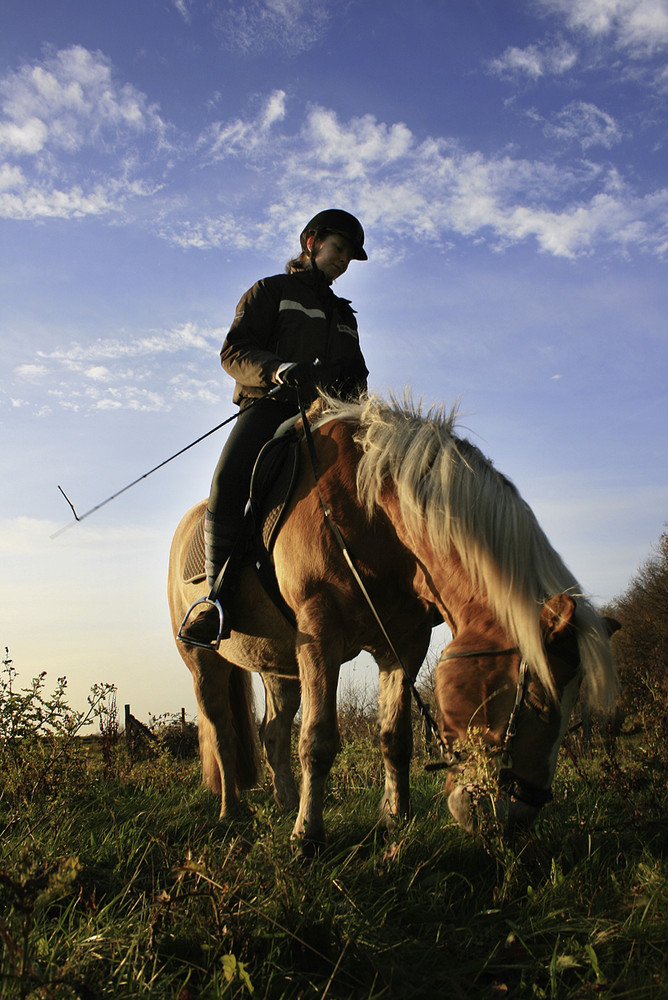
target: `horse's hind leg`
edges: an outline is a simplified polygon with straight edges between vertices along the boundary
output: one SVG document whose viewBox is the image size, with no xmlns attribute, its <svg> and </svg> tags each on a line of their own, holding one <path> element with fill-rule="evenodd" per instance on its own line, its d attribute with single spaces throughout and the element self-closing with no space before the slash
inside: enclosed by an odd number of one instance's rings
<svg viewBox="0 0 668 1000">
<path fill-rule="evenodd" d="M 379 682 L 380 686 L 379 701 L 380 740 L 384 760 L 385 780 L 385 787 L 382 809 L 387 825 L 391 825 L 394 818 L 408 815 L 410 811 L 409 769 L 413 748 L 410 691 L 404 680 L 403 670 L 397 668 L 391 669 L 381 668 Z"/>
<path fill-rule="evenodd" d="M 198 729 L 203 778 L 206 785 L 221 796 L 221 818 L 233 816 L 239 809 L 239 789 L 251 787 L 257 782 L 259 765 L 255 730 L 252 684 L 250 674 L 235 667 L 214 651 L 185 646 L 181 652 L 191 672 L 198 705 Z"/>
<path fill-rule="evenodd" d="M 293 720 L 298 709 L 301 697 L 299 679 L 266 674 L 262 676 L 266 694 L 265 714 L 260 733 L 273 783 L 275 801 L 280 808 L 286 811 L 296 809 L 299 802 L 299 794 L 291 766 L 291 741 Z"/>
</svg>

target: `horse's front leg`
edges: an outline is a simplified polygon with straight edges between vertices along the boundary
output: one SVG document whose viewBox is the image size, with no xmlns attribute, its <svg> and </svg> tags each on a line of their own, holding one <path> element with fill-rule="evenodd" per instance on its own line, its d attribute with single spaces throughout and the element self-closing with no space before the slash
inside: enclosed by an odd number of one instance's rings
<svg viewBox="0 0 668 1000">
<path fill-rule="evenodd" d="M 309 857 L 326 841 L 323 815 L 326 780 L 340 745 L 336 703 L 341 651 L 341 640 L 331 632 L 322 628 L 316 613 L 299 622 L 300 634 L 310 636 L 299 649 L 299 660 L 302 702 L 302 720 L 299 747 L 302 776 L 299 811 L 292 835 L 301 842 L 302 852 Z"/>
<path fill-rule="evenodd" d="M 382 811 L 387 827 L 391 826 L 397 817 L 407 817 L 410 812 L 409 768 L 413 750 L 413 738 L 411 720 L 411 695 L 402 670 L 394 665 L 390 668 L 381 667 L 379 682 L 379 709 L 380 739 L 384 762 L 385 778 L 385 787 L 382 805 Z"/>
<path fill-rule="evenodd" d="M 291 810 L 297 808 L 300 799 L 291 766 L 291 746 L 292 724 L 300 702 L 300 680 L 271 674 L 262 674 L 266 695 L 265 714 L 260 733 L 273 783 L 275 801 L 282 810 Z"/>
</svg>

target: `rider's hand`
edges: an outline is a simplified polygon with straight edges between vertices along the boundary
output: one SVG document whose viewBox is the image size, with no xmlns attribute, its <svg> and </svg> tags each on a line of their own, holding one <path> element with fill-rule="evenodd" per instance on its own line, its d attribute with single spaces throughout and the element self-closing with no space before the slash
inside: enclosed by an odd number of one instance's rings
<svg viewBox="0 0 668 1000">
<path fill-rule="evenodd" d="M 300 362 L 294 363 L 285 363 L 280 366 L 273 375 L 273 381 L 277 384 L 292 388 L 296 388 L 305 384 L 314 382 L 315 376 L 315 370 L 312 364 Z"/>
</svg>

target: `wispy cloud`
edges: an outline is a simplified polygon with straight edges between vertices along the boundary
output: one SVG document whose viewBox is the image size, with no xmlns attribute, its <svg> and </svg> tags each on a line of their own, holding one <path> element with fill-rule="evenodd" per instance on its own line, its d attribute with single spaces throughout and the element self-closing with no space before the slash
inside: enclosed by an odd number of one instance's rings
<svg viewBox="0 0 668 1000">
<path fill-rule="evenodd" d="M 248 214 L 238 202 L 234 210 L 215 216 L 164 223 L 161 232 L 166 238 L 181 245 L 197 247 L 275 247 L 278 240 L 292 241 L 302 216 L 326 202 L 358 211 L 372 235 L 391 254 L 410 237 L 443 245 L 456 236 L 487 241 L 494 249 L 533 238 L 542 252 L 573 258 L 606 247 L 628 252 L 633 247 L 664 255 L 668 237 L 668 189 L 639 197 L 615 169 L 588 161 L 565 166 L 561 163 L 468 151 L 452 140 L 437 136 L 418 139 L 404 123 L 381 123 L 369 114 L 343 122 L 331 108 L 311 107 L 297 135 L 276 131 L 271 142 L 251 151 L 255 177 L 255 194 L 269 206 L 259 214 L 256 201 Z M 615 121 L 591 104 L 575 102 L 544 126 L 563 139 L 576 140 L 586 149 L 598 143 L 608 147 L 621 138 Z M 239 157 L 241 146 L 228 154 Z"/>
<path fill-rule="evenodd" d="M 556 42 L 550 38 L 536 41 L 524 47 L 510 46 L 499 56 L 489 62 L 488 69 L 492 74 L 535 82 L 550 76 L 559 76 L 572 71 L 579 65 L 589 68 L 600 61 L 603 51 L 612 49 L 618 57 L 630 59 L 636 65 L 632 68 L 624 67 L 622 72 L 638 76 L 638 64 L 643 60 L 650 60 L 668 47 L 668 0 L 538 0 L 539 8 L 558 20 L 560 37 Z M 644 77 L 647 83 L 656 85 L 656 72 L 648 66 Z"/>
<path fill-rule="evenodd" d="M 291 54 L 307 51 L 315 45 L 324 37 L 330 23 L 329 0 L 244 0 L 246 2 L 231 4 L 217 14 L 216 28 L 222 43 L 227 47 L 255 53 L 271 48 L 280 48 Z"/>
<path fill-rule="evenodd" d="M 0 121 L 0 216 L 25 219 L 49 217 L 69 218 L 118 211 L 128 199 L 143 198 L 155 192 L 160 182 L 140 176 L 140 160 L 153 160 L 155 151 L 165 145 L 166 128 L 156 107 L 133 85 L 116 81 L 109 58 L 76 45 L 50 54 L 38 63 L 24 65 L 0 81 L 1 116 Z"/>
<path fill-rule="evenodd" d="M 578 143 L 584 151 L 596 146 L 602 146 L 609 149 L 623 139 L 623 133 L 614 117 L 590 102 L 573 101 L 546 120 L 535 114 L 531 115 L 535 120 L 542 122 L 544 134 L 560 141 Z"/>
<path fill-rule="evenodd" d="M 592 39 L 609 40 L 619 50 L 624 50 L 633 57 L 640 58 L 658 52 L 668 46 L 668 0 L 538 0 L 543 8 L 562 17 L 567 27 Z"/>
<path fill-rule="evenodd" d="M 489 70 L 494 74 L 505 76 L 525 76 L 535 81 L 544 76 L 565 74 L 574 68 L 578 58 L 576 48 L 565 42 L 561 42 L 557 45 L 535 43 L 523 48 L 512 46 L 506 49 L 502 55 L 490 61 Z"/>
<path fill-rule="evenodd" d="M 179 13 L 188 24 L 191 20 L 191 10 L 194 5 L 195 0 L 172 0 L 174 6 Z"/>
<path fill-rule="evenodd" d="M 156 332 L 136 339 L 100 338 L 90 343 L 84 344 L 75 343 L 49 352 L 37 352 L 40 358 L 61 362 L 80 367 L 92 361 L 147 357 L 155 357 L 161 354 L 168 354 L 193 349 L 210 352 L 213 343 L 219 342 L 222 330 L 218 329 L 200 329 L 195 323 L 187 322 L 168 330 Z"/>
<path fill-rule="evenodd" d="M 94 410 L 169 411 L 178 403 L 193 401 L 208 403 L 220 401 L 224 390 L 222 383 L 192 375 L 188 369 L 195 350 L 214 357 L 225 335 L 225 329 L 201 329 L 190 322 L 172 329 L 131 340 L 108 338 L 85 344 L 74 343 L 48 352 L 37 351 L 35 360 L 18 365 L 14 372 L 14 383 L 21 393 L 10 399 L 11 405 L 29 406 L 36 414 L 44 416 L 56 409 L 84 412 Z M 161 356 L 183 355 L 178 376 L 172 375 L 172 365 L 167 365 L 162 384 L 157 366 Z M 30 398 L 30 386 L 36 387 L 38 391 L 34 399 Z"/>
<path fill-rule="evenodd" d="M 259 113 L 246 121 L 239 117 L 227 123 L 215 122 L 199 137 L 197 145 L 203 152 L 205 162 L 213 162 L 230 155 L 242 154 L 251 155 L 254 151 L 265 147 L 272 127 L 284 119 L 286 111 L 286 93 L 282 90 L 274 90 L 263 103 Z"/>
<path fill-rule="evenodd" d="M 495 250 L 532 239 L 541 252 L 569 258 L 602 250 L 640 250 L 663 256 L 668 245 L 668 190 L 638 193 L 610 163 L 597 164 L 590 158 L 596 145 L 608 150 L 624 137 L 616 119 L 589 101 L 574 101 L 550 117 L 538 118 L 546 134 L 565 143 L 577 143 L 590 159 L 565 164 L 547 149 L 543 157 L 522 157 L 507 151 L 495 154 L 466 149 L 445 135 L 417 136 L 404 122 L 382 122 L 369 113 L 343 120 L 329 107 L 311 105 L 288 116 L 286 91 L 274 89 L 247 114 L 216 122 L 171 153 L 169 168 L 163 138 L 170 129 L 147 98 L 131 85 L 117 81 L 108 58 L 75 46 L 7 76 L 1 83 L 6 162 L 0 166 L 0 211 L 13 218 L 30 219 L 125 212 L 128 221 L 132 200 L 154 199 L 150 223 L 137 212 L 137 219 L 177 246 L 204 249 L 212 247 L 290 249 L 305 215 L 330 202 L 360 213 L 378 247 L 377 258 L 394 255 L 412 239 L 448 246 L 456 237 L 483 242 Z M 523 72 L 564 71 L 575 56 L 564 44 L 534 49 Z M 99 342 L 92 365 L 117 351 L 130 356 L 155 349 L 150 337 L 137 342 Z M 285 19 L 303 12 L 300 0 L 255 5 Z M 174 161 L 178 161 L 180 187 L 175 183 Z M 160 333 L 161 351 L 172 341 Z M 516 53 L 506 64 L 523 62 Z M 244 183 L 252 170 L 253 185 Z M 182 184 L 191 176 L 190 191 Z"/>
</svg>

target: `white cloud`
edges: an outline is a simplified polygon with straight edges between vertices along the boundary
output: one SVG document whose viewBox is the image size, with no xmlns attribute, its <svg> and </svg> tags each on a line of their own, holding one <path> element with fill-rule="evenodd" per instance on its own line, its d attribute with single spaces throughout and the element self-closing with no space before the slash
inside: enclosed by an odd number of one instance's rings
<svg viewBox="0 0 668 1000">
<path fill-rule="evenodd" d="M 206 162 L 214 162 L 227 156 L 241 154 L 251 154 L 266 147 L 271 128 L 285 117 L 286 93 L 282 90 L 275 90 L 269 96 L 262 106 L 257 116 L 246 121 L 240 118 L 228 123 L 217 122 L 210 126 L 199 138 L 197 146 L 203 149 Z"/>
<path fill-rule="evenodd" d="M 218 402 L 222 397 L 223 387 L 212 380 L 195 379 L 183 373 L 176 377 L 165 374 L 162 384 L 157 366 L 161 356 L 182 355 L 188 361 L 196 350 L 214 358 L 226 333 L 226 328 L 202 328 L 191 322 L 134 339 L 105 338 L 87 344 L 75 343 L 46 352 L 38 350 L 35 361 L 21 364 L 14 369 L 14 376 L 21 383 L 24 396 L 29 383 L 42 386 L 48 378 L 47 398 L 50 404 L 45 406 L 43 391 L 31 401 L 21 398 L 10 400 L 12 406 L 31 406 L 35 413 L 50 413 L 54 407 L 75 412 L 99 410 L 169 411 L 175 404 L 196 400 L 205 403 Z"/>
<path fill-rule="evenodd" d="M 574 101 L 557 113 L 544 126 L 545 135 L 561 140 L 578 142 L 584 150 L 597 145 L 601 145 L 608 148 L 621 141 L 623 135 L 618 125 L 613 117 L 589 102 Z"/>
<path fill-rule="evenodd" d="M 668 0 L 540 0 L 543 7 L 562 16 L 570 29 L 583 32 L 587 37 L 599 39 L 610 39 L 618 49 L 627 51 L 633 56 L 638 58 L 655 53 L 668 45 Z"/>
<path fill-rule="evenodd" d="M 314 46 L 324 35 L 329 25 L 330 19 L 328 0 L 245 0 L 245 2 L 228 5 L 228 9 L 218 13 L 217 30 L 223 44 L 228 48 L 257 53 L 270 48 L 279 48 L 293 54 L 306 51 Z"/>
<path fill-rule="evenodd" d="M 166 130 L 155 105 L 151 105 L 140 91 L 115 79 L 109 58 L 76 45 L 47 56 L 40 62 L 24 65 L 0 80 L 0 156 L 5 160 L 0 167 L 0 215 L 13 219 L 70 218 L 118 211 L 129 198 L 144 197 L 157 189 L 155 182 L 148 183 L 135 176 L 138 163 L 152 160 L 165 143 Z"/>
<path fill-rule="evenodd" d="M 108 367 L 97 365 L 87 369 L 82 373 L 88 378 L 98 381 L 107 379 L 110 374 Z"/>
<path fill-rule="evenodd" d="M 390 257 L 411 237 L 445 245 L 456 235 L 489 242 L 494 249 L 533 238 L 543 252 L 570 258 L 607 246 L 626 252 L 633 246 L 661 255 L 665 252 L 668 212 L 668 191 L 660 190 L 642 197 L 634 194 L 615 170 L 588 161 L 565 167 L 556 163 L 470 152 L 441 137 L 417 138 L 404 123 L 385 124 L 368 115 L 343 121 L 331 109 L 316 106 L 310 109 L 298 134 L 272 133 L 272 141 L 247 152 L 253 163 L 256 195 L 264 175 L 269 208 L 260 220 L 255 209 L 250 218 L 237 203 L 234 212 L 178 224 L 174 221 L 162 224 L 161 234 L 179 245 L 204 248 L 225 246 L 276 249 L 277 241 L 291 248 L 300 224 L 309 213 L 327 202 L 359 212 L 369 233 Z M 555 133 L 588 148 L 597 143 L 609 147 L 622 136 L 613 118 L 593 105 L 574 101 L 548 125 Z"/>
<path fill-rule="evenodd" d="M 121 84 L 114 79 L 110 60 L 102 54 L 75 45 L 46 58 L 41 64 L 25 65 L 0 81 L 0 92 L 5 119 L 0 137 L 13 136 L 13 145 L 25 153 L 35 153 L 46 147 L 59 148 L 73 152 L 87 145 L 103 144 L 111 140 L 117 143 L 119 133 L 132 134 L 162 130 L 162 123 L 155 106 L 149 105 L 145 96 L 130 84 Z"/>
<path fill-rule="evenodd" d="M 171 409 L 171 400 L 168 394 L 138 387 L 134 385 L 120 387 L 92 388 L 86 389 L 85 396 L 94 409 L 100 410 L 119 409 L 147 412 L 154 412 L 167 411 Z"/>
<path fill-rule="evenodd" d="M 383 123 L 378 123 L 371 114 L 353 120 L 353 127 L 342 125 L 333 111 L 315 107 L 309 115 L 303 133 L 308 150 L 318 150 L 322 163 L 331 169 L 341 169 L 346 179 L 352 180 L 366 175 L 370 169 L 387 166 L 405 157 L 414 144 L 413 134 L 402 122 L 388 127 Z"/>
<path fill-rule="evenodd" d="M 170 199 L 170 188 L 161 181 L 133 175 L 134 167 L 168 169 L 156 155 L 166 128 L 144 95 L 130 85 L 117 83 L 108 58 L 76 46 L 48 57 L 40 65 L 26 66 L 1 81 L 7 162 L 0 166 L 0 213 L 15 219 L 66 218 L 117 213 L 132 200 L 162 194 L 151 223 L 164 238 L 181 247 L 285 248 L 289 253 L 304 216 L 329 202 L 358 212 L 381 248 L 376 259 L 395 256 L 408 238 L 426 239 L 446 247 L 456 235 L 488 243 L 494 248 L 533 238 L 542 251 L 566 257 L 592 252 L 604 245 L 628 251 L 633 245 L 663 256 L 666 246 L 666 195 L 663 190 L 638 197 L 609 169 L 589 163 L 560 167 L 548 161 L 466 151 L 444 136 L 417 137 L 404 122 L 385 123 L 368 114 L 343 121 L 330 107 L 310 106 L 299 129 L 286 129 L 287 101 L 285 90 L 274 89 L 251 114 L 215 123 L 194 142 L 183 143 L 181 164 L 198 172 L 197 194 Z M 579 143 L 585 152 L 596 146 L 610 148 L 623 137 L 616 120 L 590 102 L 574 101 L 550 119 L 536 117 L 550 136 Z M 68 361 L 97 365 L 107 358 L 179 350 L 183 329 L 132 342 L 108 340 L 86 347 L 87 359 L 71 353 Z M 505 65 L 532 74 L 565 71 L 576 55 L 564 44 L 508 51 Z M 193 200 L 199 196 L 201 168 L 229 160 L 229 174 L 218 173 L 214 190 L 208 189 L 200 212 Z M 235 195 L 233 209 L 228 206 L 236 181 L 232 168 L 253 168 L 252 193 Z M 301 0 L 255 5 L 287 19 L 301 9 Z M 148 137 L 147 158 L 138 155 L 140 138 Z M 210 209 L 216 198 L 222 206 L 218 212 Z M 209 349 L 205 338 L 193 346 Z M 197 340 L 203 331 L 188 331 Z"/>
<path fill-rule="evenodd" d="M 220 328 L 208 328 L 200 329 L 196 323 L 188 322 L 169 329 L 135 339 L 101 338 L 85 345 L 76 343 L 47 353 L 39 351 L 39 357 L 46 360 L 59 361 L 72 366 L 78 370 L 83 370 L 83 364 L 93 361 L 122 359 L 140 357 L 155 357 L 161 354 L 168 354 L 194 349 L 210 352 L 213 344 L 220 343 L 221 332 Z M 99 365 L 95 370 L 99 372 L 103 370 Z"/>
<path fill-rule="evenodd" d="M 0 216 L 8 219 L 27 220 L 42 218 L 62 218 L 69 219 L 102 214 L 114 208 L 115 202 L 110 197 L 110 192 L 99 186 L 86 194 L 77 184 L 68 190 L 30 186 L 24 182 L 16 185 L 13 192 L 0 193 Z"/>
<path fill-rule="evenodd" d="M 489 70 L 496 75 L 527 76 L 535 81 L 544 76 L 553 74 L 558 75 L 569 72 L 575 65 L 577 61 L 577 51 L 567 43 L 563 42 L 555 46 L 532 44 L 523 49 L 513 46 L 509 47 L 502 55 L 489 63 Z"/>
<path fill-rule="evenodd" d="M 49 372 L 45 364 L 26 363 L 20 365 L 15 369 L 15 373 L 19 378 L 31 380 L 41 378 Z"/>
<path fill-rule="evenodd" d="M 231 386 L 218 380 L 196 378 L 180 374 L 169 380 L 171 398 L 175 402 L 197 402 L 207 404 L 220 402 L 224 390 L 231 396 Z"/>
<path fill-rule="evenodd" d="M 0 123 L 0 148 L 4 147 L 17 154 L 35 154 L 43 148 L 48 136 L 48 129 L 46 125 L 40 118 L 31 117 L 19 123 L 15 121 L 7 121 Z"/>
<path fill-rule="evenodd" d="M 176 9 L 187 23 L 190 23 L 191 19 L 191 9 L 194 4 L 194 0 L 172 0 L 173 4 Z"/>
</svg>

